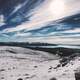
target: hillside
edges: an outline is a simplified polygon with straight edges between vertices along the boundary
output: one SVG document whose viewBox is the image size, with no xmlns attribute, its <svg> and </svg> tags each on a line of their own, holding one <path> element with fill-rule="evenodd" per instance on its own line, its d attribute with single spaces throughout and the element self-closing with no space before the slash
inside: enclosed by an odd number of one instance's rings
<svg viewBox="0 0 80 80">
<path fill-rule="evenodd" d="M 75 72 L 78 71 L 76 70 L 80 68 L 80 57 L 78 56 L 79 54 L 73 57 L 74 58 L 69 57 L 70 60 L 65 60 L 68 58 L 66 57 L 67 58 L 63 57 L 65 58 L 60 58 L 59 55 L 52 55 L 46 52 L 41 51 L 37 51 L 25 48 L 17 47 L 4 46 L 0 46 L 0 80 L 65 80 L 63 79 L 68 80 L 75 80 Z M 67 61 L 67 65 L 66 63 Z"/>
</svg>

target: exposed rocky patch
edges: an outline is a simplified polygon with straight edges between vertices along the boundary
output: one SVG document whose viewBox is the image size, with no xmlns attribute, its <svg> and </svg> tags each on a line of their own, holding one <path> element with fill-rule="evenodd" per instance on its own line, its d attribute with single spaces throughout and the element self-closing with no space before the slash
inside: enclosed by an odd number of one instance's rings
<svg viewBox="0 0 80 80">
<path fill-rule="evenodd" d="M 52 78 L 49 80 L 58 80 L 56 78 Z"/>
<path fill-rule="evenodd" d="M 80 67 L 76 69 L 75 72 L 75 80 L 80 80 Z"/>
</svg>

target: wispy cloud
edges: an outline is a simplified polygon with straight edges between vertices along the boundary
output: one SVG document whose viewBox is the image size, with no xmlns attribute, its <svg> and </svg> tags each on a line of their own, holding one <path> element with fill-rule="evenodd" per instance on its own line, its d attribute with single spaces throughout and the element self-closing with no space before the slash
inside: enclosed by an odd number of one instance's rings
<svg viewBox="0 0 80 80">
<path fill-rule="evenodd" d="M 80 32 L 80 28 L 76 28 L 76 26 L 74 29 L 70 28 L 67 24 L 62 24 L 61 25 L 56 22 L 54 24 L 54 21 L 56 21 L 65 17 L 75 14 L 80 12 L 80 1 L 78 0 L 79 1 L 73 0 L 45 0 L 43 3 L 35 5 L 35 7 L 29 10 L 27 15 L 26 13 L 25 16 L 25 18 L 28 18 L 28 21 L 26 21 L 21 24 L 14 27 L 8 28 L 1 31 L 0 32 L 1 35 L 5 36 L 5 39 L 6 37 L 8 41 L 32 41 L 39 42 L 37 41 L 48 42 L 55 43 L 60 44 L 58 43 L 65 44 L 79 44 L 80 42 L 80 38 L 76 38 L 74 37 L 78 37 Z M 11 17 L 12 15 L 13 14 L 17 12 L 18 14 L 18 10 L 22 9 L 23 5 L 24 7 L 28 1 L 26 1 L 26 3 L 25 3 L 20 4 L 16 6 L 10 15 Z M 2 14 L 0 17 L 0 25 L 3 25 L 4 23 L 4 17 Z M 48 31 L 50 30 L 50 26 L 52 26 L 54 27 L 54 30 L 50 32 Z M 44 28 L 45 29 L 41 30 L 42 31 L 37 31 L 37 30 L 41 29 Z M 31 30 L 35 30 L 36 32 L 33 33 Z M 43 27 L 46 27 L 44 26 L 49 26 L 49 28 L 45 28 Z M 13 33 L 12 36 L 9 34 Z M 51 25 L 52 23 L 50 22 L 53 22 L 53 25 Z M 68 26 L 64 26 L 66 25 L 67 25 Z M 10 37 L 9 39 L 7 38 Z M 25 12 L 27 13 L 27 11 Z M 51 29 L 53 29 L 52 27 Z"/>
<path fill-rule="evenodd" d="M 4 15 L 0 15 L 0 26 L 3 26 L 5 23 Z"/>
<path fill-rule="evenodd" d="M 28 13 L 31 14 L 32 12 L 32 16 L 30 18 L 29 16 L 29 21 L 20 25 L 15 27 L 16 28 L 9 28 L 5 30 L 5 32 L 8 31 L 6 32 L 18 31 L 24 29 L 28 30 L 31 29 L 35 29 L 40 27 L 45 24 L 45 25 L 51 21 L 53 21 L 60 18 L 74 14 L 80 11 L 80 5 L 79 7 L 80 1 L 76 1 L 74 0 L 70 2 L 71 1 L 61 0 L 59 1 L 63 2 L 64 2 L 64 3 L 66 10 L 64 14 L 63 15 L 63 11 L 61 15 L 59 15 L 59 16 L 54 14 L 55 11 L 51 11 L 50 7 L 53 3 L 54 6 L 56 0 L 50 0 L 52 1 L 45 0 L 45 2 L 41 5 L 37 7 L 37 6 Z M 17 6 L 19 7 L 17 8 L 12 12 L 14 12 L 20 8 L 21 8 L 21 6 Z M 55 6 L 58 7 L 58 5 Z M 58 11 L 57 13 L 59 13 Z"/>
</svg>

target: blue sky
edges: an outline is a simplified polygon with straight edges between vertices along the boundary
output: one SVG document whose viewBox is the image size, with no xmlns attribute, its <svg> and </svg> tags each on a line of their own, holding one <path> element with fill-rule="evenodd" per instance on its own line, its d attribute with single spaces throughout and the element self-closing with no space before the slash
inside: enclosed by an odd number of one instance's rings
<svg viewBox="0 0 80 80">
<path fill-rule="evenodd" d="M 0 1 L 0 4 L 4 4 L 2 5 L 0 5 L 1 9 L 0 10 L 0 40 L 1 42 L 5 41 L 9 42 L 10 41 L 15 42 L 13 41 L 20 42 L 27 42 L 25 41 L 34 42 L 44 42 L 60 44 L 80 44 L 80 5 L 80 0 L 36 0 L 17 0 L 11 0 L 7 2 L 3 3 L 3 1 Z"/>
</svg>

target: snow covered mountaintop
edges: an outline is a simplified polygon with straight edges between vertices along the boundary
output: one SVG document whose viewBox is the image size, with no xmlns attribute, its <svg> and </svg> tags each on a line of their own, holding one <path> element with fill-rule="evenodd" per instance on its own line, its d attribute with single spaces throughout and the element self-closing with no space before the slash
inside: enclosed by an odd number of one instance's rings
<svg viewBox="0 0 80 80">
<path fill-rule="evenodd" d="M 60 63 L 61 59 L 57 57 L 54 55 L 50 55 L 49 53 L 40 51 L 36 51 L 29 49 L 18 47 L 13 47 L 3 46 L 5 47 L 0 47 L 0 80 L 20 80 L 18 79 L 25 80 L 55 80 L 53 79 L 58 80 L 75 80 L 75 73 L 76 69 L 79 69 L 80 67 L 80 57 L 78 56 L 76 56 L 72 59 L 64 66 L 61 64 Z M 64 60 L 63 62 L 65 62 Z M 53 60 L 50 60 L 51 59 Z"/>
</svg>

